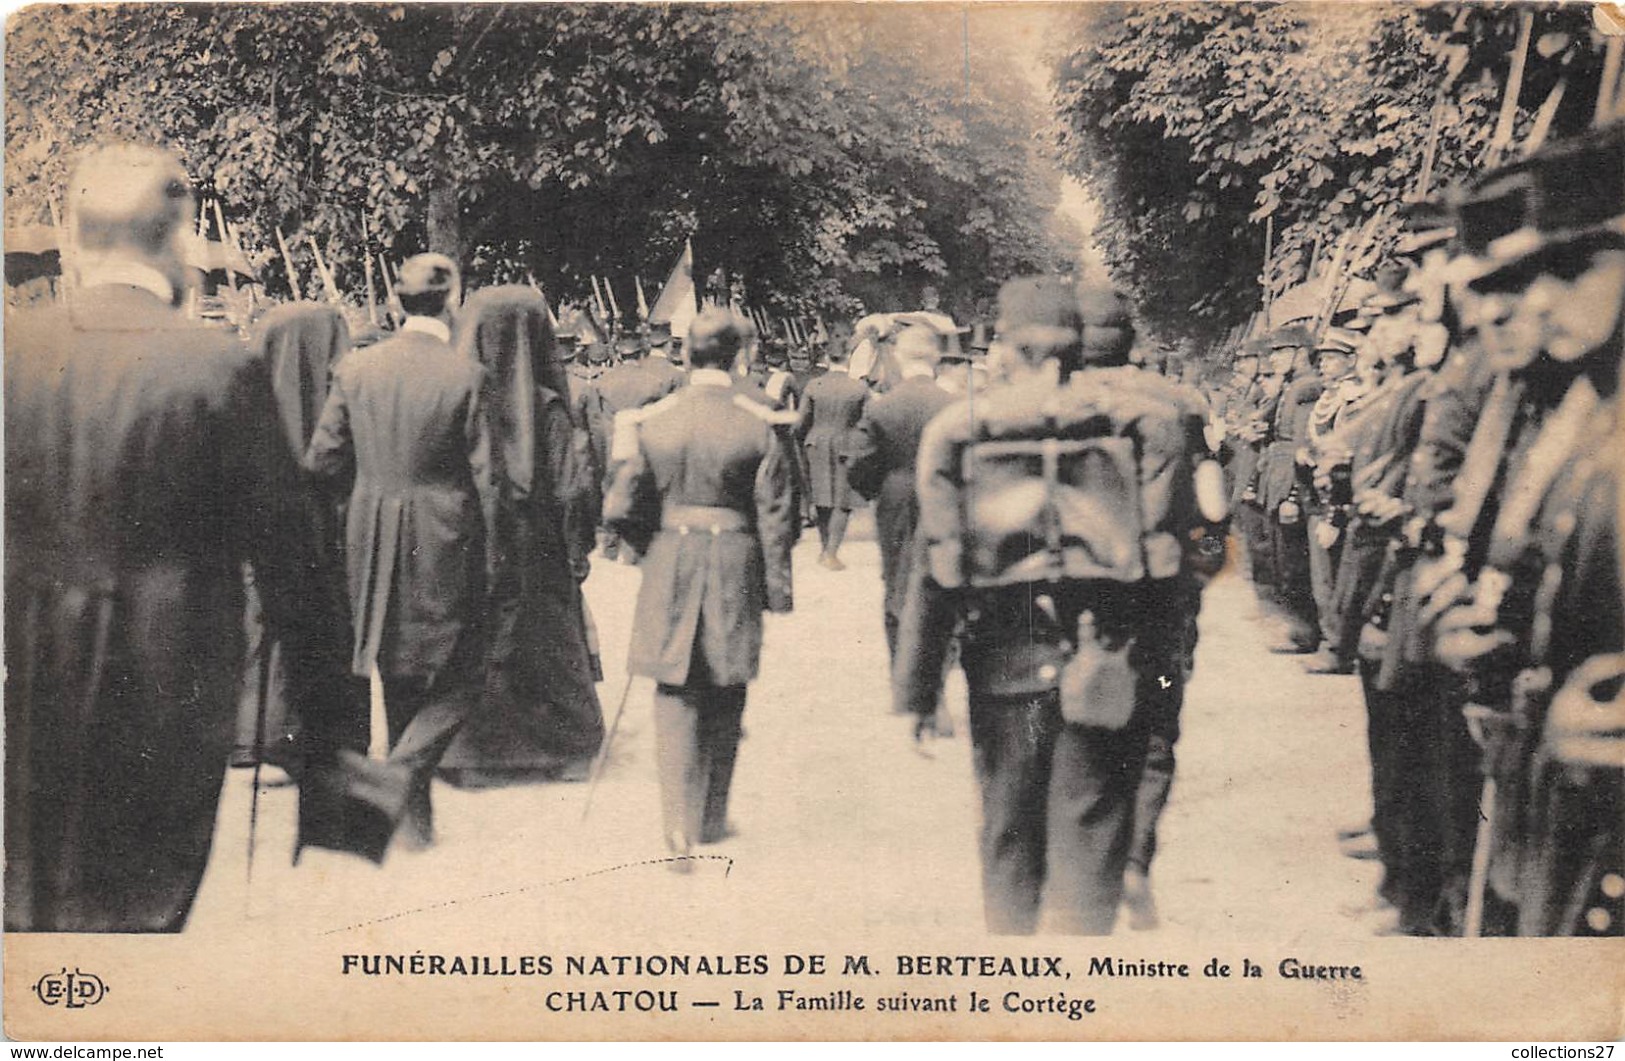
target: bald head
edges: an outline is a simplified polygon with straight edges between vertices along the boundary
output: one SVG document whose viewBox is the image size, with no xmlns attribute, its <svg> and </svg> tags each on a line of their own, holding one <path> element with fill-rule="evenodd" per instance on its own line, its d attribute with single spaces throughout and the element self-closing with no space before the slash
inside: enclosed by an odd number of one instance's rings
<svg viewBox="0 0 1625 1061">
<path fill-rule="evenodd" d="M 179 263 L 182 256 L 177 236 L 189 227 L 194 205 L 190 182 L 184 169 L 173 155 L 155 148 L 125 145 L 99 148 L 84 157 L 70 178 L 66 203 L 70 242 L 76 250 L 94 256 L 126 252 L 162 262 Z"/>
</svg>

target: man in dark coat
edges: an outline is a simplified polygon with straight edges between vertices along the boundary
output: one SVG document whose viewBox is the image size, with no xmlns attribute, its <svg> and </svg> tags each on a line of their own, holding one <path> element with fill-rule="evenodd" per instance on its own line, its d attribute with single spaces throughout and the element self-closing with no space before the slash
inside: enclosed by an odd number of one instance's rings
<svg viewBox="0 0 1625 1061">
<path fill-rule="evenodd" d="M 1170 399 L 1165 382 L 1125 363 L 1134 337 L 1126 307 L 1113 291 L 1090 288 L 1081 300 L 1063 277 L 1012 280 L 1000 293 L 999 333 L 1010 351 L 1010 379 L 942 412 L 926 427 L 918 453 L 919 555 L 904 608 L 894 680 L 896 706 L 919 715 L 921 734 L 936 710 L 948 645 L 959 624 L 983 817 L 981 847 L 984 907 L 990 932 L 1033 933 L 1046 906 L 1058 931 L 1106 935 L 1115 923 L 1136 826 L 1136 805 L 1151 735 L 1168 690 L 1184 673 L 1193 553 L 1223 515 L 1222 485 L 1215 466 L 1204 491 L 1194 469 L 1205 452 L 1202 415 Z"/>
<path fill-rule="evenodd" d="M 288 696 L 304 718 L 307 738 L 330 737 L 340 725 L 345 624 L 322 587 L 327 578 L 293 457 L 284 440 L 265 360 L 226 331 L 187 320 L 178 310 L 185 274 L 177 244 L 195 213 L 186 173 L 172 157 L 151 148 L 100 149 L 82 162 L 67 188 L 68 218 L 79 278 L 66 304 L 10 315 L 6 321 L 5 924 L 10 931 L 174 932 L 183 928 L 208 859 L 221 786 L 233 740 L 234 692 L 243 657 L 243 561 L 251 562 L 267 629 L 281 643 Z"/>
<path fill-rule="evenodd" d="M 429 789 L 434 769 L 482 692 L 486 557 L 482 491 L 487 485 L 488 442 L 480 413 L 481 367 L 451 347 L 449 321 L 460 287 L 457 265 L 444 255 L 423 254 L 404 262 L 396 291 L 408 317 L 395 337 L 350 355 L 340 365 L 305 463 L 314 474 L 349 492 L 347 554 L 354 629 L 353 673 L 381 675 L 393 762 L 410 768 L 415 782 L 408 810 L 409 840 L 425 846 L 433 840 Z"/>
<path fill-rule="evenodd" d="M 908 583 L 918 511 L 914 479 L 920 437 L 930 420 L 956 398 L 936 383 L 933 370 L 941 345 L 936 333 L 924 325 L 915 325 L 901 332 L 893 349 L 903 379 L 885 394 L 867 403 L 865 413 L 850 437 L 847 472 L 850 487 L 875 504 L 875 516 L 885 590 L 883 615 L 888 651 L 895 664 L 898 626 Z"/>
<path fill-rule="evenodd" d="M 830 370 L 806 384 L 802 406 L 803 443 L 809 469 L 809 491 L 821 543 L 820 565 L 833 570 L 845 570 L 838 555 L 846 530 L 852 504 L 846 472 L 846 436 L 862 417 L 869 390 L 863 382 L 849 375 L 847 356 L 832 349 Z"/>
<path fill-rule="evenodd" d="M 605 508 L 606 521 L 641 555 L 643 572 L 629 654 L 629 670 L 658 682 L 654 705 L 665 838 L 680 870 L 693 843 L 714 843 L 728 835 L 727 802 L 749 681 L 757 676 L 763 632 L 762 611 L 787 612 L 792 608 L 791 555 L 795 520 L 788 456 L 774 427 L 785 417 L 734 390 L 729 370 L 742 337 L 729 311 L 713 308 L 697 317 L 690 335 L 690 385 L 653 405 L 618 416 L 613 456 L 618 464 Z"/>
</svg>

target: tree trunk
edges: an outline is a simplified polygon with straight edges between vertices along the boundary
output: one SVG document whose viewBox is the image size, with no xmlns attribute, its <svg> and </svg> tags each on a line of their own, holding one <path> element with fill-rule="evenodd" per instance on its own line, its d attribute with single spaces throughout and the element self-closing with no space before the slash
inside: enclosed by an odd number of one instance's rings
<svg viewBox="0 0 1625 1061">
<path fill-rule="evenodd" d="M 432 174 L 427 203 L 427 233 L 429 250 L 448 255 L 461 266 L 464 261 L 460 212 L 457 183 L 452 175 L 442 172 Z"/>
</svg>

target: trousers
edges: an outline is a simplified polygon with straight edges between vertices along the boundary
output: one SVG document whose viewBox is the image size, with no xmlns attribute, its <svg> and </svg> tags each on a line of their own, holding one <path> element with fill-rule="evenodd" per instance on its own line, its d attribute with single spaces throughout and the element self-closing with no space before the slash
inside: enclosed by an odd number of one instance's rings
<svg viewBox="0 0 1625 1061">
<path fill-rule="evenodd" d="M 1065 723 L 1056 691 L 1015 697 L 983 695 L 971 690 L 970 717 L 976 774 L 981 791 L 983 818 L 980 840 L 985 918 L 988 930 L 996 934 L 1031 934 L 1037 929 L 1041 908 L 1047 908 L 1054 930 L 1077 935 L 1108 935 L 1114 926 L 1134 830 L 1136 799 L 1147 754 L 1148 719 L 1139 711 L 1122 730 L 1111 731 Z"/>
<path fill-rule="evenodd" d="M 1318 528 L 1326 524 L 1325 516 L 1312 515 L 1307 518 L 1307 542 L 1310 585 L 1321 636 L 1328 647 L 1336 644 L 1336 627 L 1331 618 L 1332 598 L 1336 579 L 1338 558 L 1341 550 L 1341 542 L 1334 542 L 1330 548 L 1321 546 L 1316 538 Z"/>
<path fill-rule="evenodd" d="M 747 686 L 659 685 L 654 698 L 658 775 L 660 785 L 663 827 L 668 847 L 675 853 L 686 854 L 694 843 L 713 843 L 726 836 L 728 799 L 737 755 Z"/>
<path fill-rule="evenodd" d="M 483 690 L 482 668 L 466 662 L 453 664 L 431 678 L 382 674 L 390 752 L 388 761 L 412 771 L 406 810 L 407 820 L 423 841 L 432 837 L 430 789 L 434 771 L 471 713 L 480 703 Z"/>
</svg>

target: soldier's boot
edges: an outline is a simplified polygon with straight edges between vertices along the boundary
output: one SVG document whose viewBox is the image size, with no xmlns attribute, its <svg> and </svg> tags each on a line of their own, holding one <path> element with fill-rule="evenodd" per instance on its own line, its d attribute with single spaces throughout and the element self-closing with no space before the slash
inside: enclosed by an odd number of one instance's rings
<svg viewBox="0 0 1625 1061">
<path fill-rule="evenodd" d="M 1148 871 L 1130 865 L 1125 871 L 1123 885 L 1122 902 L 1128 913 L 1130 930 L 1138 931 L 1154 930 L 1160 926 L 1160 920 L 1149 882 Z"/>
</svg>

